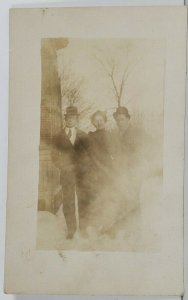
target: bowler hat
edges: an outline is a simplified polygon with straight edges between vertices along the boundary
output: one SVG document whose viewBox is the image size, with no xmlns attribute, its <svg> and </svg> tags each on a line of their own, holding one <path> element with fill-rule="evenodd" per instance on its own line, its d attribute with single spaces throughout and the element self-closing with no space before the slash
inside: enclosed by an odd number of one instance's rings
<svg viewBox="0 0 188 300">
<path fill-rule="evenodd" d="M 79 115 L 77 107 L 73 106 L 68 106 L 66 109 L 66 111 L 65 116 L 72 115 Z"/>
<path fill-rule="evenodd" d="M 113 116 L 115 120 L 117 117 L 117 115 L 122 114 L 126 116 L 128 118 L 130 118 L 130 115 L 127 108 L 123 106 L 119 107 L 115 110 L 117 111 L 113 113 Z"/>
</svg>

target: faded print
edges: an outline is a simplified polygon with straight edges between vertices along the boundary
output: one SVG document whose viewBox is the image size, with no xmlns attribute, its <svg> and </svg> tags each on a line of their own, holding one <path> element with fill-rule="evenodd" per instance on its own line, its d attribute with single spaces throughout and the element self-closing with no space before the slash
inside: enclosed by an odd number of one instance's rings
<svg viewBox="0 0 188 300">
<path fill-rule="evenodd" d="M 38 210 L 37 248 L 45 250 L 54 249 L 62 250 L 107 251 L 158 251 L 160 247 L 160 234 L 157 220 L 160 209 L 160 197 L 162 188 L 163 168 L 163 110 L 164 88 L 165 54 L 165 40 L 128 39 L 86 39 L 50 38 L 41 40 L 41 50 L 42 83 L 41 98 L 40 166 Z"/>
</svg>

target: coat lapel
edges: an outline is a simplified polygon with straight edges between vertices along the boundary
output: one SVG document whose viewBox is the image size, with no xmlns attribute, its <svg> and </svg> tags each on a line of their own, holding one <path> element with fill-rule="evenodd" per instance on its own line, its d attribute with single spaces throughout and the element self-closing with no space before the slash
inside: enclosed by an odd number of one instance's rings
<svg viewBox="0 0 188 300">
<path fill-rule="evenodd" d="M 63 145 L 65 145 L 73 147 L 73 146 L 67 135 L 65 131 L 65 128 L 62 132 L 62 136 L 61 141 Z"/>
<path fill-rule="evenodd" d="M 79 131 L 76 127 L 76 135 L 75 139 L 74 144 L 72 144 L 65 131 L 65 129 L 63 130 L 62 135 L 62 142 L 63 140 L 65 144 L 70 146 L 74 148 L 76 146 L 80 143 L 80 140 Z"/>
</svg>

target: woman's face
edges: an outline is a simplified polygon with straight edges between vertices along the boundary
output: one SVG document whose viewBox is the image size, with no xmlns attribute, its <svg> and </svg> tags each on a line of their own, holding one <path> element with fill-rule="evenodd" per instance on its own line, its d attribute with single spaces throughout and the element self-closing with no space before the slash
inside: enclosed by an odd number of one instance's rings
<svg viewBox="0 0 188 300">
<path fill-rule="evenodd" d="M 102 115 L 96 115 L 93 120 L 93 124 L 97 130 L 100 130 L 105 129 L 106 122 L 105 121 Z"/>
</svg>

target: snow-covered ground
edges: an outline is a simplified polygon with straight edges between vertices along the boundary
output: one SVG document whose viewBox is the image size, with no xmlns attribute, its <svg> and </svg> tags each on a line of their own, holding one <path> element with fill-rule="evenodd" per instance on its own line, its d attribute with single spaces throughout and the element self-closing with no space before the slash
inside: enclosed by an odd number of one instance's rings
<svg viewBox="0 0 188 300">
<path fill-rule="evenodd" d="M 105 234 L 101 235 L 97 235 L 95 229 L 91 227 L 87 228 L 88 238 L 83 238 L 80 234 L 78 230 L 72 240 L 66 240 L 66 234 L 67 230 L 66 223 L 61 206 L 56 216 L 50 213 L 51 212 L 43 211 L 38 212 L 37 248 L 43 250 L 74 250 L 89 251 L 93 250 L 98 251 L 139 251 L 144 252 L 150 251 L 154 252 L 158 251 L 160 244 L 161 227 L 159 222 L 160 218 L 162 196 L 162 176 L 158 176 L 148 179 L 143 183 L 140 196 L 140 209 L 130 212 L 127 216 L 115 238 L 111 238 Z"/>
</svg>

